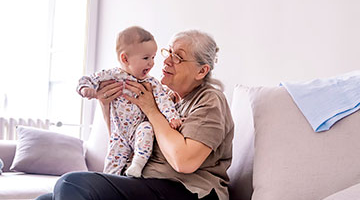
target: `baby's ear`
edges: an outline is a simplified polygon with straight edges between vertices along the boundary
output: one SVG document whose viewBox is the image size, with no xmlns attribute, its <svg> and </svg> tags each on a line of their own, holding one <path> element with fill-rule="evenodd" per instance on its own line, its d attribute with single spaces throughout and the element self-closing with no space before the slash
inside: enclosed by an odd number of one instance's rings
<svg viewBox="0 0 360 200">
<path fill-rule="evenodd" d="M 127 54 L 123 52 L 124 53 L 120 53 L 119 57 L 119 61 L 125 64 L 128 64 L 128 58 Z"/>
</svg>

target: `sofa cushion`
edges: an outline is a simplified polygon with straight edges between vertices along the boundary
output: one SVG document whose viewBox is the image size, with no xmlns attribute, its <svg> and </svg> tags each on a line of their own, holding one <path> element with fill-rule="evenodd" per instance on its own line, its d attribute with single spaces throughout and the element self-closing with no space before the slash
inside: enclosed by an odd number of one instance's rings
<svg viewBox="0 0 360 200">
<path fill-rule="evenodd" d="M 241 197 L 241 200 L 250 200 L 253 191 L 252 186 L 253 159 L 254 153 L 254 129 L 252 113 L 248 92 L 249 88 L 245 86 L 237 85 L 234 90 L 233 95 L 231 110 L 234 123 L 235 126 L 233 144 L 233 156 L 232 163 L 230 167 L 227 172 L 228 172 L 230 178 L 229 191 L 230 195 L 230 199 L 237 200 Z"/>
<path fill-rule="evenodd" d="M 359 111 L 339 121 L 328 131 L 317 133 L 314 132 L 287 92 L 284 87 L 259 87 L 257 88 L 252 88 L 249 93 L 253 111 L 255 131 L 255 151 L 253 183 L 254 187 L 253 200 L 317 200 L 322 199 L 336 192 L 354 184 L 360 182 L 360 147 L 359 143 L 360 139 L 360 113 Z"/>
<path fill-rule="evenodd" d="M 14 171 L 21 172 L 40 174 L 57 175 L 61 175 L 67 172 L 74 171 L 87 171 L 87 169 L 83 152 L 83 145 L 82 140 L 62 134 L 40 129 L 23 126 L 18 126 L 16 130 L 18 135 L 18 141 L 14 159 L 10 169 Z"/>
<path fill-rule="evenodd" d="M 20 172 L 8 172 L 2 174 L 0 178 L 0 199 L 8 199 L 6 200 L 15 199 L 33 199 L 40 195 L 47 193 L 52 192 L 56 182 L 60 176 L 46 175 L 25 174 Z"/>
</svg>

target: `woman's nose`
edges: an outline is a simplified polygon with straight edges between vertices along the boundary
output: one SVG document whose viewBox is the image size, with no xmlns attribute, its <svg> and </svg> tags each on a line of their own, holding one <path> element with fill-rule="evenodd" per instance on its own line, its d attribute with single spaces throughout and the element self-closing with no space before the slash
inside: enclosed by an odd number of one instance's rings
<svg viewBox="0 0 360 200">
<path fill-rule="evenodd" d="M 172 66 L 173 62 L 172 61 L 171 56 L 169 56 L 164 60 L 164 64 L 169 65 L 167 66 Z"/>
</svg>

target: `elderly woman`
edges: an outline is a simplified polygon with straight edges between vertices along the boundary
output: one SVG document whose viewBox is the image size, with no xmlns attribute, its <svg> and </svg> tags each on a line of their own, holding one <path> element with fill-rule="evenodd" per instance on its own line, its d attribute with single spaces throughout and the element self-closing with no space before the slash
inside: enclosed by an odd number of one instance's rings
<svg viewBox="0 0 360 200">
<path fill-rule="evenodd" d="M 195 30 L 178 33 L 174 37 L 168 49 L 162 49 L 161 53 L 165 56 L 163 75 L 161 82 L 173 91 L 176 101 L 177 109 L 184 120 L 179 130 L 172 129 L 166 119 L 159 111 L 154 100 L 151 85 L 132 82 L 127 82 L 125 87 L 139 95 L 135 98 L 125 95 L 125 98 L 140 107 L 152 125 L 156 141 L 154 145 L 153 153 L 143 171 L 143 178 L 137 178 L 90 172 L 79 172 L 69 173 L 60 178 L 55 187 L 54 194 L 43 195 L 37 199 L 50 199 L 53 195 L 56 200 L 79 200 L 102 199 L 106 200 L 135 199 L 182 199 L 229 199 L 227 186 L 229 179 L 226 172 L 230 165 L 232 157 L 232 143 L 234 127 L 229 107 L 223 93 L 211 85 L 222 85 L 210 77 L 216 60 L 218 48 L 214 40 L 208 34 Z M 109 103 L 118 96 L 122 94 L 121 84 L 109 81 L 103 84 L 97 95 L 101 103 L 105 119 L 109 124 Z"/>
</svg>

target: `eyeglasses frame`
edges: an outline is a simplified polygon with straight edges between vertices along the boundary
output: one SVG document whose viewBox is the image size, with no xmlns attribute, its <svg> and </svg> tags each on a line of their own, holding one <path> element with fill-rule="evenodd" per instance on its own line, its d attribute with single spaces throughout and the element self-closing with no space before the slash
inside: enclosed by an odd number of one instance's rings
<svg viewBox="0 0 360 200">
<path fill-rule="evenodd" d="M 169 56 L 171 57 L 171 61 L 175 64 L 179 64 L 183 62 L 198 62 L 195 60 L 189 60 L 183 59 L 178 55 L 170 50 L 165 48 L 162 48 L 161 50 L 161 54 L 166 60 Z M 174 62 L 173 56 L 174 57 L 175 57 L 180 61 L 178 62 Z M 163 54 L 164 50 L 168 55 L 167 56 Z"/>
</svg>

